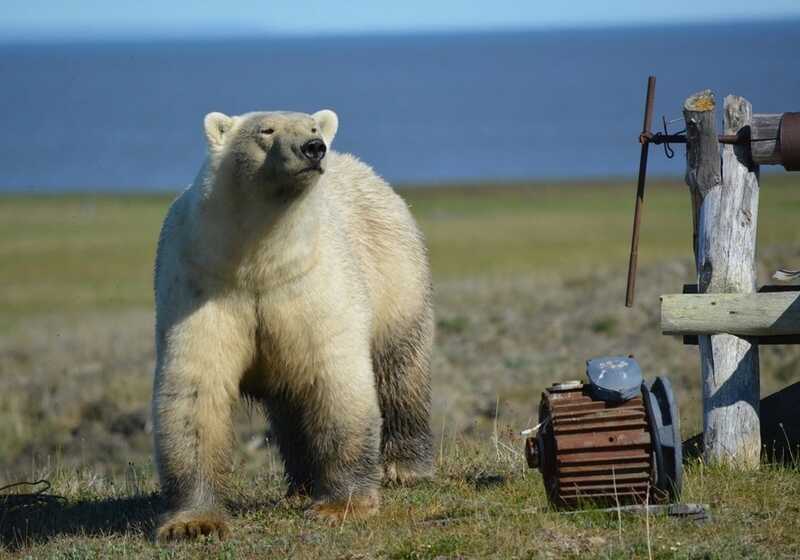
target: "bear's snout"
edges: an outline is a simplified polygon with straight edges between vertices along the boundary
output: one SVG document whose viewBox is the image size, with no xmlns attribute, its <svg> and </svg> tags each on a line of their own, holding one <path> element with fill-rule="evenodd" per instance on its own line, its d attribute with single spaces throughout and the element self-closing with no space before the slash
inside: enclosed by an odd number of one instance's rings
<svg viewBox="0 0 800 560">
<path fill-rule="evenodd" d="M 315 163 L 320 162 L 325 156 L 327 149 L 325 143 L 319 139 L 312 139 L 301 146 L 301 151 L 306 158 Z"/>
</svg>

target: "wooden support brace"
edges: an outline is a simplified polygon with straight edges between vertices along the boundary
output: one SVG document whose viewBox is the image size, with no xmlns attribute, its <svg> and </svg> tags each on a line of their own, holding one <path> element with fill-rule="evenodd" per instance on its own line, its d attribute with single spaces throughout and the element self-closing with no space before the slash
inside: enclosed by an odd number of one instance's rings
<svg viewBox="0 0 800 560">
<path fill-rule="evenodd" d="M 673 294 L 661 296 L 661 328 L 663 333 L 671 335 L 702 334 L 706 335 L 724 333 L 740 336 L 772 336 L 800 334 L 800 293 L 795 291 L 782 292 L 742 294 L 729 293 L 725 294 Z"/>
<path fill-rule="evenodd" d="M 751 151 L 753 160 L 758 164 L 777 165 L 782 163 L 781 145 L 778 139 L 782 114 L 754 114 L 750 126 L 750 131 Z"/>
</svg>

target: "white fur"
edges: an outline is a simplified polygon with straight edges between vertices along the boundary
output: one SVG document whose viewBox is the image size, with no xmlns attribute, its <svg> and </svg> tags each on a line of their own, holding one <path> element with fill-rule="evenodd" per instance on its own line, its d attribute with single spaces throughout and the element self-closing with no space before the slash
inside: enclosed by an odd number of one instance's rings
<svg viewBox="0 0 800 560">
<path fill-rule="evenodd" d="M 204 119 L 204 128 L 209 148 L 213 150 L 219 150 L 224 144 L 226 134 L 231 130 L 234 120 L 230 117 L 218 112 L 213 112 L 206 115 Z"/>
<path fill-rule="evenodd" d="M 227 358 L 203 336 L 204 348 L 195 348 L 195 358 L 207 350 L 221 360 L 230 359 L 237 367 L 230 367 L 228 383 L 234 383 L 241 374 L 241 360 L 251 358 L 255 350 L 252 327 L 259 319 L 270 333 L 284 342 L 283 363 L 272 372 L 275 382 L 299 382 L 302 375 L 316 375 L 325 349 L 334 343 L 339 345 L 336 355 L 356 343 L 345 339 L 360 338 L 362 361 L 368 357 L 368 340 L 379 335 L 386 325 L 417 314 L 427 278 L 421 241 L 405 204 L 371 169 L 350 155 L 333 153 L 321 181 L 276 224 L 269 223 L 276 218 L 269 205 L 249 209 L 245 214 L 235 214 L 229 204 L 215 205 L 208 190 L 219 186 L 207 171 L 173 203 L 165 223 L 159 250 L 156 284 L 158 328 L 160 334 L 159 359 L 165 337 L 192 328 L 183 313 L 195 304 L 190 287 L 218 294 L 201 309 L 207 316 L 198 330 L 204 331 L 208 322 L 215 324 L 215 337 L 220 345 L 231 344 L 239 349 Z M 261 294 L 258 310 L 252 299 L 253 292 Z M 319 374 L 343 375 L 322 370 Z M 235 360 L 233 354 L 248 354 Z M 355 336 L 364 328 L 363 336 Z"/>
<path fill-rule="evenodd" d="M 322 135 L 328 145 L 331 145 L 338 129 L 338 117 L 334 111 L 325 109 L 317 112 L 312 115 L 315 120 L 320 124 Z"/>
<path fill-rule="evenodd" d="M 334 422 L 344 431 L 357 430 L 366 423 L 381 425 L 370 348 L 392 327 L 421 315 L 430 277 L 421 237 L 405 203 L 367 166 L 351 155 L 328 152 L 326 170 L 316 183 L 289 202 L 235 185 L 225 158 L 230 150 L 241 149 L 232 139 L 250 116 L 232 117 L 213 112 L 204 119 L 210 155 L 193 185 L 181 194 L 171 206 L 162 228 L 156 264 L 157 354 L 154 405 L 157 460 L 189 478 L 197 469 L 211 480 L 217 468 L 210 457 L 229 445 L 231 404 L 237 397 L 244 371 L 257 364 L 257 382 L 270 391 L 308 397 L 309 406 L 317 409 L 304 422 Z M 338 130 L 338 117 L 327 109 L 312 116 L 328 146 Z M 299 134 L 303 118 L 281 117 L 287 134 Z M 193 501 L 200 505 L 208 497 L 197 489 Z M 345 447 L 338 451 L 345 455 L 359 451 Z"/>
</svg>

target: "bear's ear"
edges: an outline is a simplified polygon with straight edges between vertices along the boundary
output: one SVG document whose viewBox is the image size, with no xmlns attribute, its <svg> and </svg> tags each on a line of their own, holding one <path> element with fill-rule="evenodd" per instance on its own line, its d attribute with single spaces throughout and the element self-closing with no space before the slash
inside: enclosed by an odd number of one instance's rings
<svg viewBox="0 0 800 560">
<path fill-rule="evenodd" d="M 227 133 L 229 132 L 233 124 L 233 118 L 218 112 L 211 112 L 204 117 L 204 127 L 207 140 L 210 148 L 215 149 L 221 148 L 225 141 Z"/>
<path fill-rule="evenodd" d="M 318 123 L 320 127 L 321 133 L 327 144 L 330 146 L 335 136 L 338 129 L 338 117 L 334 111 L 326 109 L 314 113 L 312 116 Z"/>
</svg>

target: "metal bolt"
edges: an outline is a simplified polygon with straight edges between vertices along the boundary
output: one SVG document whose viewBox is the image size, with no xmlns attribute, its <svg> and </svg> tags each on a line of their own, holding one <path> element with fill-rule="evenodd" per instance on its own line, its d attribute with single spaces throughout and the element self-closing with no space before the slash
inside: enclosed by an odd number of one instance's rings
<svg viewBox="0 0 800 560">
<path fill-rule="evenodd" d="M 526 458 L 529 468 L 539 468 L 540 464 L 539 455 L 539 447 L 537 443 L 537 438 L 526 438 L 525 452 Z"/>
</svg>

